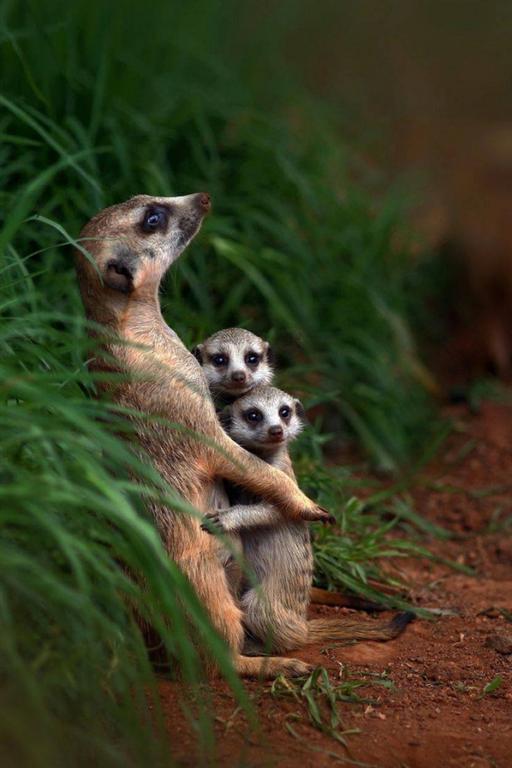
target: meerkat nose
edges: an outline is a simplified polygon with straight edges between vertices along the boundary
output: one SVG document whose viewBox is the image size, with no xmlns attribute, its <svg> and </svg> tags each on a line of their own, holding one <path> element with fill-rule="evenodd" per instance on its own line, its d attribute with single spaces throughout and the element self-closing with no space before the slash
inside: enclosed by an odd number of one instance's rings
<svg viewBox="0 0 512 768">
<path fill-rule="evenodd" d="M 196 205 L 202 212 L 207 213 L 211 208 L 211 199 L 209 193 L 197 193 L 196 198 Z"/>
<path fill-rule="evenodd" d="M 283 428 L 279 425 L 275 425 L 270 427 L 269 427 L 268 431 L 269 435 L 273 437 L 282 436 L 283 434 Z"/>
<path fill-rule="evenodd" d="M 232 373 L 231 378 L 234 382 L 239 383 L 244 383 L 246 380 L 246 375 L 244 371 L 236 371 Z"/>
</svg>

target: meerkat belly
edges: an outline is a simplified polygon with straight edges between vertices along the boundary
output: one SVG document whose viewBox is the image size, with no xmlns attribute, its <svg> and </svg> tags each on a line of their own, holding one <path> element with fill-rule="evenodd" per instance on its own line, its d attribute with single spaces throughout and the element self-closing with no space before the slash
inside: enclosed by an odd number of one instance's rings
<svg viewBox="0 0 512 768">
<path fill-rule="evenodd" d="M 256 583 L 271 600 L 277 600 L 285 605 L 296 606 L 298 602 L 307 602 L 313 573 L 313 560 L 308 526 L 301 523 L 286 523 L 279 526 L 266 528 L 241 534 L 242 545 L 247 567 L 256 579 Z M 245 578 L 242 591 L 251 588 L 250 578 Z"/>
<path fill-rule="evenodd" d="M 222 564 L 229 569 L 228 578 L 233 572 L 233 577 L 238 584 L 241 577 L 241 573 L 236 561 L 243 556 L 241 539 L 239 535 L 235 533 L 224 534 L 226 538 L 226 545 L 219 546 L 219 554 Z M 208 498 L 208 508 L 213 511 L 222 510 L 228 508 L 230 504 L 229 498 L 224 481 L 216 478 Z"/>
</svg>

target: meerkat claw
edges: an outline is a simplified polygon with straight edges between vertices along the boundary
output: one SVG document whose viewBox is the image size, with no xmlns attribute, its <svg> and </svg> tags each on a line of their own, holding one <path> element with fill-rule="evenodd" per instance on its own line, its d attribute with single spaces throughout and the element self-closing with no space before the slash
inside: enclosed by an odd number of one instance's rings
<svg viewBox="0 0 512 768">
<path fill-rule="evenodd" d="M 218 513 L 209 513 L 204 516 L 203 521 L 200 526 L 202 530 L 212 535 L 223 530 L 219 515 Z"/>
<path fill-rule="evenodd" d="M 311 522 L 320 522 L 328 524 L 333 524 L 336 522 L 336 518 L 333 515 L 323 508 L 317 505 L 314 509 L 306 509 L 302 515 L 302 519 Z"/>
</svg>

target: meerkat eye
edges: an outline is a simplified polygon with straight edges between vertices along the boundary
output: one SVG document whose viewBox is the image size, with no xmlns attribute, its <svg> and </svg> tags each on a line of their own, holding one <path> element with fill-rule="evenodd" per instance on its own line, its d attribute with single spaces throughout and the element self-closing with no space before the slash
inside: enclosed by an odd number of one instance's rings
<svg viewBox="0 0 512 768">
<path fill-rule="evenodd" d="M 245 412 L 244 416 L 246 420 L 251 423 L 261 422 L 263 418 L 262 412 L 255 408 L 254 408 Z"/>
<path fill-rule="evenodd" d="M 284 405 L 280 407 L 279 412 L 280 417 L 284 419 L 288 419 L 289 418 L 291 414 L 291 410 L 289 406 Z"/>
<path fill-rule="evenodd" d="M 169 216 L 169 211 L 163 206 L 151 206 L 146 211 L 141 225 L 143 232 L 148 233 L 154 232 L 158 230 L 165 230 Z"/>
<path fill-rule="evenodd" d="M 245 361 L 247 365 L 254 366 L 258 365 L 260 361 L 261 356 L 257 353 L 250 351 L 245 356 Z"/>
<path fill-rule="evenodd" d="M 214 366 L 216 367 L 220 367 L 225 366 L 228 362 L 228 356 L 223 354 L 216 354 L 211 357 L 211 361 Z"/>
</svg>

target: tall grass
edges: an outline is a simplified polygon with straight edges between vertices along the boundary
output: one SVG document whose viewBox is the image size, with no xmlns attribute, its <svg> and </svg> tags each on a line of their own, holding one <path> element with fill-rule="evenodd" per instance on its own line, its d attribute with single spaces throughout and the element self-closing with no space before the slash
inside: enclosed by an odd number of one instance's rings
<svg viewBox="0 0 512 768">
<path fill-rule="evenodd" d="M 410 328 L 411 307 L 422 298 L 411 280 L 409 256 L 401 232 L 400 201 L 353 179 L 354 155 L 344 144 L 335 118 L 281 77 L 276 35 L 254 37 L 252 52 L 241 52 L 235 19 L 247 15 L 236 2 L 89 4 L 85 0 L 17 3 L 7 0 L 0 7 L 0 111 L 1 397 L 0 684 L 5 755 L 13 764 L 30 766 L 134 762 L 156 763 L 170 759 L 156 722 L 148 722 L 142 702 L 154 680 L 129 605 L 157 625 L 168 653 L 192 683 L 201 679 L 201 665 L 190 634 L 217 655 L 225 674 L 236 688 L 222 644 L 211 631 L 193 593 L 164 553 L 152 525 L 143 517 L 143 496 L 149 492 L 172 493 L 115 437 L 121 426 L 116 413 L 92 399 L 94 384 L 84 366 L 90 353 L 69 248 L 84 222 L 99 208 L 138 193 L 173 195 L 208 189 L 214 199 L 214 213 L 195 244 L 171 273 L 163 292 L 164 313 L 170 324 L 190 345 L 221 326 L 242 325 L 272 339 L 284 370 L 281 381 L 316 405 L 326 428 L 350 430 L 379 467 L 398 472 L 431 438 L 434 411 L 424 385 L 429 379 L 418 358 Z M 365 547 L 360 556 L 359 575 L 364 577 L 365 559 L 385 553 L 383 547 Z M 266 44 L 267 60 L 251 67 L 251 58 Z M 306 481 L 314 489 L 315 473 L 308 464 Z M 128 471 L 138 473 L 143 481 L 135 487 Z M 352 570 L 340 563 L 346 584 Z M 26 722 L 31 722 L 32 738 L 26 739 Z M 206 718 L 201 733 L 209 738 Z"/>
<path fill-rule="evenodd" d="M 117 435 L 130 429 L 122 415 L 90 397 L 94 384 L 83 363 L 91 353 L 80 318 L 37 309 L 37 293 L 26 292 L 30 309 L 8 294 L 27 281 L 22 267 L 9 248 L 0 305 L 5 320 L 0 331 L 0 420 L 2 425 L 0 479 L 0 621 L 2 628 L 0 635 L 0 754 L 7 765 L 86 765 L 98 761 L 104 765 L 170 762 L 172 747 L 161 731 L 152 670 L 131 607 L 161 638 L 160 656 L 179 666 L 183 679 L 196 688 L 204 680 L 199 648 L 214 655 L 238 697 L 244 698 L 223 644 L 214 632 L 190 585 L 165 553 L 153 525 L 144 517 L 143 504 L 149 496 L 188 511 L 151 468 L 139 461 Z M 204 710 L 199 712 L 205 746 L 211 736 L 211 724 Z M 151 700 L 154 717 L 148 715 L 147 700 Z"/>
<path fill-rule="evenodd" d="M 66 10 L 66 22 L 44 12 L 44 3 L 31 5 L 32 23 L 39 23 L 37 36 L 26 23 L 5 20 L 3 78 L 10 100 L 3 98 L 3 162 L 5 206 L 12 204 L 9 189 L 18 191 L 10 237 L 31 210 L 62 223 L 75 235 L 81 223 L 96 209 L 139 192 L 174 194 L 206 188 L 213 194 L 215 213 L 202 238 L 172 274 L 163 305 L 170 322 L 188 343 L 230 323 L 248 325 L 264 335 L 273 334 L 284 364 L 293 364 L 290 379 L 303 381 L 359 438 L 380 467 L 394 471 L 420 449 L 433 417 L 424 385 L 429 378 L 418 359 L 409 326 L 411 275 L 408 250 L 401 245 L 401 211 L 398 199 L 371 197 L 362 185 L 349 181 L 350 163 L 333 119 L 289 85 L 281 88 L 281 104 L 271 105 L 279 80 L 278 72 L 264 100 L 256 86 L 251 90 L 228 55 L 221 56 L 219 39 L 235 33 L 229 22 L 231 3 L 198 5 L 195 12 L 172 2 L 158 6 L 158 21 L 127 3 L 92 14 L 81 2 Z M 58 270 L 61 289 L 51 297 L 76 311 L 74 278 L 61 252 L 54 250 L 31 261 Z M 53 233 L 41 226 L 24 228 L 23 239 L 28 244 L 47 245 Z"/>
</svg>

